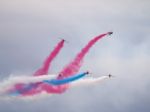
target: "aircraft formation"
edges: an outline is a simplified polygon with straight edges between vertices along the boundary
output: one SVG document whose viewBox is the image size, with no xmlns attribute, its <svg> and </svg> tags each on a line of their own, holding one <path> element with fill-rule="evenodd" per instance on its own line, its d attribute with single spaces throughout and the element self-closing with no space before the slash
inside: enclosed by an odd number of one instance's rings
<svg viewBox="0 0 150 112">
<path fill-rule="evenodd" d="M 57 44 L 53 50 L 49 55 L 44 61 L 43 65 L 31 76 L 27 78 L 28 77 L 22 78 L 24 79 L 19 78 L 12 81 L 12 80 L 8 82 L 14 82 L 6 85 L 8 86 L 2 86 L 6 88 L 2 91 L 0 89 L 0 93 L 6 94 L 12 96 L 22 96 L 20 97 L 28 96 L 32 96 L 43 93 L 44 92 L 48 94 L 59 94 L 63 93 L 70 88 L 74 86 L 86 85 L 100 82 L 105 79 L 108 79 L 112 77 L 112 75 L 111 74 L 104 76 L 102 76 L 95 78 L 87 75 L 92 74 L 87 71 L 79 73 L 81 71 L 79 71 L 82 65 L 83 60 L 85 56 L 89 51 L 92 46 L 99 40 L 102 38 L 110 35 L 114 33 L 112 32 L 106 32 L 108 33 L 101 34 L 95 37 L 89 41 L 85 47 L 81 49 L 81 50 L 70 63 L 63 68 L 59 73 L 60 74 L 53 75 L 49 75 L 48 73 L 52 62 L 60 52 L 61 50 L 64 46 L 64 44 L 66 41 L 65 39 L 61 39 L 61 41 Z M 7 84 L 2 84 L 5 85 Z"/>
</svg>

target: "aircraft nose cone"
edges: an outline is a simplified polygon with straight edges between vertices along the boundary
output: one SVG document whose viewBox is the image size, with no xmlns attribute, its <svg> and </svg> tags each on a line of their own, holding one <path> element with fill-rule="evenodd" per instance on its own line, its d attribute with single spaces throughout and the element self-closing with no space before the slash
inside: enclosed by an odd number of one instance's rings
<svg viewBox="0 0 150 112">
<path fill-rule="evenodd" d="M 108 32 L 109 35 L 113 34 L 113 32 Z"/>
</svg>

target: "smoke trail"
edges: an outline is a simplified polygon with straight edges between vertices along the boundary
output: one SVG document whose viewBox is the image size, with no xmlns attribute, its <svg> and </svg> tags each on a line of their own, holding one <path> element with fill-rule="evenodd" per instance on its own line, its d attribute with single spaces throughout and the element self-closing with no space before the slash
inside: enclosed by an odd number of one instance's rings
<svg viewBox="0 0 150 112">
<path fill-rule="evenodd" d="M 109 79 L 109 76 L 100 76 L 102 77 L 94 78 L 92 77 L 81 79 L 71 83 L 70 86 L 71 87 L 85 86 L 87 86 L 99 83 L 105 80 L 105 79 Z"/>
<path fill-rule="evenodd" d="M 109 79 L 109 76 L 103 76 L 96 78 L 92 77 L 88 77 L 88 78 L 81 79 L 71 82 L 70 83 L 70 87 L 72 88 L 84 86 L 88 86 L 92 85 L 90 86 L 97 84 L 98 84 L 102 82 L 107 79 Z M 3 96 L 0 94 L 0 99 L 11 100 L 12 98 L 15 99 L 13 98 L 17 99 L 28 100 L 33 100 L 46 97 L 52 96 L 54 94 L 50 94 L 44 91 L 41 92 L 36 94 L 33 95 L 35 96 L 29 95 L 24 95 L 27 97 L 18 96 L 20 95 L 15 96 L 11 95 L 12 96 L 8 95 L 10 96 L 7 95 Z M 41 78 L 43 81 L 42 77 Z"/>
<path fill-rule="evenodd" d="M 82 52 L 79 52 L 73 61 L 62 70 L 57 78 L 58 79 L 63 79 L 67 77 L 71 76 L 77 73 L 79 70 L 81 66 L 81 63 L 84 57 L 92 46 L 100 39 L 105 36 L 108 35 L 112 34 L 112 32 L 108 32 L 103 34 L 102 34 L 96 37 L 89 42 L 81 51 Z M 33 95 L 42 93 L 43 91 L 49 94 L 59 94 L 64 92 L 68 89 L 69 85 L 68 84 L 60 85 L 56 86 L 45 83 L 43 83 L 33 89 L 22 94 L 24 96 L 31 96 Z M 42 73 L 47 74 L 49 65 L 50 63 L 57 54 L 62 46 L 63 46 L 64 40 L 62 40 L 58 45 L 56 48 L 59 48 L 56 50 L 55 48 L 54 50 L 51 54 L 46 60 L 42 68 L 41 68 L 33 75 L 35 76 L 42 75 L 44 74 Z M 22 89 L 22 85 L 19 85 L 19 84 L 15 86 L 15 89 L 19 89 L 21 87 Z M 93 80 L 91 81 L 90 81 L 91 79 L 89 80 L 87 81 L 93 82 L 93 83 L 96 82 L 96 79 L 92 79 Z M 87 83 L 86 81 L 82 81 L 82 82 L 86 82 Z M 98 82 L 100 80 L 99 78 Z"/>
<path fill-rule="evenodd" d="M 61 40 L 56 46 L 54 49 L 46 59 L 43 64 L 43 66 L 34 73 L 33 76 L 47 75 L 48 73 L 49 67 L 54 58 L 55 58 L 60 51 L 64 44 L 64 41 L 66 40 Z M 19 89 L 23 89 L 21 88 L 25 86 L 25 84 L 24 82 L 29 81 L 29 79 L 32 81 L 33 81 L 32 78 L 31 78 L 27 79 L 28 78 L 26 77 L 22 78 L 25 79 L 26 79 L 28 80 L 24 81 L 21 81 L 21 79 L 19 76 L 18 80 L 17 78 L 12 78 L 11 77 L 9 81 L 5 81 L 7 84 L 8 86 L 8 82 L 16 82 L 16 79 L 17 79 L 18 83 L 15 84 L 13 88 L 12 86 L 12 89 L 16 90 Z M 40 77 L 36 78 L 34 79 L 40 79 Z M 4 82 L 3 85 L 5 85 Z"/>
<path fill-rule="evenodd" d="M 7 91 L 7 89 L 12 88 L 13 88 L 14 85 L 22 83 L 20 84 L 26 84 L 40 82 L 44 80 L 48 80 L 56 78 L 57 75 L 55 74 L 56 75 L 52 74 L 48 74 L 50 75 L 36 76 L 38 77 L 30 76 L 10 76 L 9 78 L 2 81 L 1 80 L 0 87 L 0 93 Z"/>
<path fill-rule="evenodd" d="M 84 57 L 92 46 L 100 39 L 105 36 L 108 35 L 112 34 L 112 32 L 108 32 L 103 34 L 102 34 L 89 41 L 89 43 L 80 51 L 72 62 L 63 69 L 60 73 L 61 75 L 57 78 L 62 78 L 67 77 L 71 75 L 76 74 L 79 70 L 81 66 L 82 62 L 82 61 Z"/>
<path fill-rule="evenodd" d="M 80 79 L 88 74 L 89 74 L 89 72 L 85 72 L 80 74 L 75 75 L 62 79 L 58 79 L 46 80 L 42 81 L 48 83 L 52 85 L 57 85 L 68 84 L 69 83 L 77 80 Z"/>
<path fill-rule="evenodd" d="M 84 77 L 88 74 L 90 73 L 86 72 L 83 72 L 83 73 L 68 77 L 69 78 L 61 79 L 56 79 L 52 78 L 54 79 L 50 79 L 42 80 L 45 78 L 41 77 L 40 79 L 34 78 L 32 78 L 32 82 L 31 84 L 31 82 L 26 84 L 23 84 L 25 85 L 21 88 L 16 90 L 12 90 L 8 91 L 8 94 L 11 95 L 15 96 L 13 95 L 17 96 L 22 95 L 22 94 L 31 90 L 35 88 L 36 87 L 38 87 L 41 83 L 45 82 L 43 83 L 48 83 L 49 85 L 53 85 L 58 86 L 59 85 L 68 84 L 76 80 L 78 80 Z M 30 82 L 31 80 L 31 79 L 28 79 Z M 27 77 L 26 79 L 27 81 Z M 37 82 L 34 82 L 35 81 Z"/>
<path fill-rule="evenodd" d="M 62 78 L 68 77 L 72 75 L 77 74 L 77 73 L 79 70 L 81 66 L 81 63 L 84 57 L 92 46 L 100 39 L 105 36 L 108 35 L 112 34 L 112 32 L 109 32 L 102 34 L 96 37 L 90 41 L 89 42 L 79 53 L 71 63 L 62 70 L 57 78 L 60 79 L 64 79 Z M 43 83 L 44 84 L 40 84 L 40 86 L 41 90 L 37 89 L 36 88 L 29 92 L 24 95 L 33 95 L 43 91 L 44 90 L 48 93 L 53 94 L 51 93 L 59 94 L 65 92 L 69 87 L 69 85 L 67 84 L 57 86 L 57 87 L 55 86 Z"/>
<path fill-rule="evenodd" d="M 54 49 L 51 53 L 46 59 L 44 62 L 43 66 L 34 73 L 34 76 L 44 75 L 48 74 L 49 67 L 52 61 L 57 55 L 61 49 L 63 47 L 64 43 L 65 40 L 61 40 Z"/>
<path fill-rule="evenodd" d="M 6 94 L 0 94 L 0 101 L 10 101 L 14 100 L 12 101 L 16 100 L 14 101 L 18 100 L 21 101 L 19 100 L 30 101 L 37 100 L 41 99 L 46 98 L 46 99 L 52 96 L 54 94 L 49 94 L 43 91 L 43 92 L 33 95 L 29 96 L 14 96 Z"/>
<path fill-rule="evenodd" d="M 41 82 L 43 83 L 40 83 L 37 87 L 36 83 L 35 85 L 31 85 L 30 87 L 30 84 L 27 88 L 27 92 L 26 90 L 20 93 L 24 96 L 26 96 L 38 94 L 43 92 L 44 90 L 46 93 L 53 94 L 59 94 L 64 92 L 70 83 L 83 77 L 87 75 L 88 74 L 90 73 L 87 72 L 85 72 L 80 74 L 74 75 L 63 79 L 45 80 Z"/>
<path fill-rule="evenodd" d="M 39 69 L 32 75 L 37 76 L 44 75 L 48 74 L 49 67 L 54 58 L 55 58 L 61 49 L 63 47 L 64 43 L 65 40 L 61 40 L 50 54 L 46 59 L 44 62 L 43 66 Z M 15 90 L 20 89 L 24 86 L 26 86 L 22 83 L 19 83 L 15 85 L 14 88 L 11 88 Z M 29 92 L 32 94 L 33 92 L 34 94 L 37 88 L 33 88 L 35 89 L 31 89 L 33 90 Z M 37 91 L 40 92 L 38 91 L 42 92 L 42 90 Z"/>
<path fill-rule="evenodd" d="M 31 90 L 36 88 L 36 86 L 39 90 L 38 86 L 43 83 L 47 83 L 47 84 L 56 86 L 70 83 L 81 78 L 86 76 L 86 75 L 90 73 L 86 72 L 83 72 L 83 73 L 68 77 L 69 78 L 61 79 L 56 79 L 56 75 L 46 75 L 34 77 L 35 76 L 24 76 L 16 77 L 12 77 L 7 80 L 4 81 L 0 83 L 0 93 L 5 92 L 9 94 L 10 95 L 20 95 Z M 19 87 L 15 88 L 13 87 L 19 86 L 20 84 L 21 88 Z"/>
</svg>

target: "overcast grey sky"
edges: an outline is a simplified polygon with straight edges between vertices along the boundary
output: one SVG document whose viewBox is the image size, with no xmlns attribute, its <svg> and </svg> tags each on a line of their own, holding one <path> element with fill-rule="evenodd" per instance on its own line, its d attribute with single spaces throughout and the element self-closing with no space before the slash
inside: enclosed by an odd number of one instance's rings
<svg viewBox="0 0 150 112">
<path fill-rule="evenodd" d="M 54 47 L 59 40 L 59 38 L 66 38 L 69 42 L 65 46 L 59 55 L 53 63 L 51 67 L 50 73 L 58 73 L 80 50 L 89 40 L 95 36 L 108 31 L 113 31 L 114 33 L 111 38 L 107 37 L 98 42 L 90 51 L 86 57 L 81 71 L 89 70 L 93 72 L 95 76 L 105 75 L 110 73 L 116 76 L 116 78 L 104 82 L 98 85 L 86 87 L 73 88 L 61 95 L 56 95 L 35 101 L 0 101 L 0 112 L 34 112 L 32 111 L 40 112 L 54 112 L 58 111 L 63 112 L 149 112 L 150 110 L 149 103 L 150 105 L 150 73 L 149 69 L 150 65 L 150 21 L 150 1 L 148 0 L 1 0 L 0 3 L 0 78 L 2 79 L 7 77 L 11 74 L 26 74 L 30 75 L 41 65 L 44 59 Z"/>
</svg>

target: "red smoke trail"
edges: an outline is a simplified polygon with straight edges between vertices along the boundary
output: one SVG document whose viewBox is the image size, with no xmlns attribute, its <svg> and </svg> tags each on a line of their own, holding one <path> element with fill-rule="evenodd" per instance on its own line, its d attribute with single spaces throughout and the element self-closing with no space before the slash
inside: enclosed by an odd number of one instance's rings
<svg viewBox="0 0 150 112">
<path fill-rule="evenodd" d="M 48 74 L 49 67 L 52 61 L 57 55 L 63 46 L 64 44 L 64 40 L 61 40 L 54 49 L 51 53 L 46 59 L 44 62 L 43 66 L 34 73 L 34 76 L 44 75 Z"/>
<path fill-rule="evenodd" d="M 64 44 L 64 41 L 66 40 L 62 39 L 56 46 L 54 49 L 46 59 L 44 62 L 42 67 L 36 71 L 33 75 L 36 76 L 44 75 L 48 74 L 49 67 L 54 58 L 55 58 L 60 51 Z M 14 88 L 13 88 L 8 91 L 19 90 L 23 88 L 25 84 L 19 83 L 17 84 L 15 84 Z M 35 90 L 38 88 L 35 88 L 30 91 L 28 92 L 31 93 L 35 93 L 40 91 Z"/>
<path fill-rule="evenodd" d="M 81 63 L 84 57 L 92 46 L 100 39 L 105 36 L 108 35 L 112 34 L 112 32 L 108 32 L 103 34 L 102 34 L 96 37 L 90 41 L 89 42 L 77 55 L 74 60 L 61 71 L 59 77 L 58 75 L 58 79 L 60 79 L 76 74 L 79 70 L 81 66 Z M 41 83 L 43 84 L 40 84 L 39 88 L 36 89 L 36 88 L 23 94 L 24 96 L 33 95 L 41 92 L 44 91 L 50 94 L 59 94 L 64 92 L 68 89 L 69 85 L 70 84 L 67 84 L 55 86 L 45 83 Z"/>
<path fill-rule="evenodd" d="M 73 61 L 63 69 L 60 73 L 61 75 L 60 74 L 58 78 L 61 78 L 68 77 L 68 76 L 76 74 L 79 70 L 80 68 L 84 57 L 92 46 L 100 39 L 105 36 L 108 35 L 112 34 L 112 32 L 109 32 L 102 34 L 96 37 L 90 41 L 89 42 L 81 51 L 82 52 L 79 52 Z"/>
</svg>

